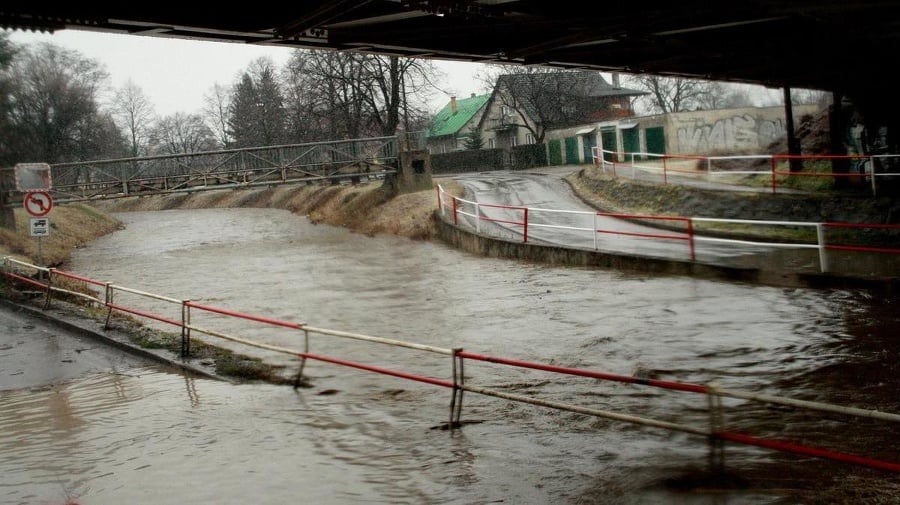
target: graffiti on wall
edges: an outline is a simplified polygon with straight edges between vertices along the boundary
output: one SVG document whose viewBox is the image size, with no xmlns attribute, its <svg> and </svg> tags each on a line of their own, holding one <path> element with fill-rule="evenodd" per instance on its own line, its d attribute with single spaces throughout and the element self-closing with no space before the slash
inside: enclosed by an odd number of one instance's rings
<svg viewBox="0 0 900 505">
<path fill-rule="evenodd" d="M 785 136 L 785 127 L 783 119 L 758 118 L 749 114 L 744 114 L 721 119 L 709 124 L 704 118 L 696 118 L 692 123 L 677 129 L 678 152 L 683 153 L 703 154 L 718 152 L 734 152 L 742 150 L 762 151 L 771 143 Z"/>
</svg>

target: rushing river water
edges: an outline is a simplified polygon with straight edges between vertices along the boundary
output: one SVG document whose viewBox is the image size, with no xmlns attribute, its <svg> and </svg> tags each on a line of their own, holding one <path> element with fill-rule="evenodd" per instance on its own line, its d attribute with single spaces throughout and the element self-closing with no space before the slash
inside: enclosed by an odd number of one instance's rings
<svg viewBox="0 0 900 505">
<path fill-rule="evenodd" d="M 466 393 L 460 430 L 441 430 L 449 415 L 449 389 L 312 361 L 304 369 L 313 386 L 234 385 L 188 377 L 157 366 L 120 370 L 43 389 L 2 393 L 0 491 L 9 503 L 62 503 L 67 495 L 84 504 L 217 503 L 290 503 L 479 504 L 654 503 L 721 504 L 798 503 L 784 498 L 791 490 L 829 490 L 829 496 L 869 492 L 896 504 L 898 480 L 892 473 L 732 444 L 726 446 L 726 476 L 707 473 L 708 446 L 702 437 Z M 271 208 L 120 213 L 126 228 L 78 250 L 67 270 L 140 290 L 309 325 L 523 360 L 683 382 L 698 383 L 898 413 L 898 301 L 863 291 L 783 289 L 693 279 L 556 267 L 477 257 L 438 244 L 385 236 L 367 237 L 338 228 L 311 225 L 303 218 Z M 708 424 L 705 396 L 515 369 L 467 361 L 466 380 L 507 392 L 700 427 Z M 896 461 L 895 427 L 883 423 L 726 400 L 726 425 L 731 429 Z M 450 378 L 448 357 L 314 335 L 310 350 L 440 378 Z M 301 350 L 299 333 L 229 322 L 225 328 L 244 337 Z M 265 354 L 266 358 L 297 369 L 291 358 Z"/>
</svg>

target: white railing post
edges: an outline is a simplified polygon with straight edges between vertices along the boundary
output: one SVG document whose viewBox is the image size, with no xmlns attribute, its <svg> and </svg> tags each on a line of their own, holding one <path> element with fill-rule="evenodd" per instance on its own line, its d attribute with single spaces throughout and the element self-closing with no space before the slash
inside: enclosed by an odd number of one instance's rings
<svg viewBox="0 0 900 505">
<path fill-rule="evenodd" d="M 877 196 L 876 184 L 875 165 L 875 160 L 874 156 L 872 156 L 869 163 L 870 171 L 871 184 L 873 193 L 873 197 Z"/>
<path fill-rule="evenodd" d="M 820 267 L 820 272 L 825 274 L 829 270 L 826 246 L 825 243 L 825 232 L 823 223 L 816 223 L 817 237 L 817 242 L 819 251 Z"/>
<path fill-rule="evenodd" d="M 592 229 L 594 249 L 595 251 L 598 250 L 598 244 L 597 219 L 597 215 L 595 212 L 593 215 L 592 225 Z"/>
<path fill-rule="evenodd" d="M 480 233 L 480 204 L 476 201 L 474 205 L 475 209 L 475 217 L 476 233 Z"/>
<path fill-rule="evenodd" d="M 190 357 L 190 338 L 191 318 L 189 300 L 183 300 L 181 304 L 182 313 L 181 328 L 181 357 Z"/>
</svg>

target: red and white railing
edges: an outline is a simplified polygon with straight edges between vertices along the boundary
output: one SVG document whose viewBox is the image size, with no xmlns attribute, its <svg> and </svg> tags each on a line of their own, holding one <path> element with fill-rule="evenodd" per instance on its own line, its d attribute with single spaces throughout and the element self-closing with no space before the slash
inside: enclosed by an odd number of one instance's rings
<svg viewBox="0 0 900 505">
<path fill-rule="evenodd" d="M 697 243 L 732 245 L 737 249 L 746 246 L 776 249 L 814 249 L 818 251 L 820 273 L 830 272 L 828 251 L 844 251 L 893 255 L 900 255 L 900 249 L 889 242 L 882 246 L 827 243 L 828 229 L 855 229 L 880 230 L 900 233 L 900 225 L 853 223 L 756 220 L 668 216 L 563 210 L 487 204 L 461 198 L 448 193 L 439 185 L 437 189 L 438 207 L 443 217 L 452 221 L 455 226 L 473 228 L 476 233 L 488 233 L 499 238 L 519 240 L 526 244 L 533 237 L 535 229 L 552 229 L 573 231 L 591 238 L 594 250 L 616 251 L 603 245 L 599 237 L 605 235 L 671 242 L 684 242 L 687 256 L 693 261 L 697 260 Z M 815 242 L 787 241 L 773 242 L 727 238 L 704 235 L 696 233 L 698 223 L 711 223 L 749 227 L 784 228 L 807 228 L 815 232 Z M 632 231 L 605 226 L 600 218 L 612 218 L 631 223 L 637 222 L 650 226 L 656 226 L 660 232 L 644 226 Z M 576 241 L 565 243 L 566 235 L 556 235 L 553 243 L 562 247 L 582 248 Z M 592 226 L 564 224 L 563 217 L 580 216 L 583 223 L 591 219 Z M 488 230 L 482 223 L 501 223 L 509 226 Z"/>
<path fill-rule="evenodd" d="M 712 384 L 687 383 L 619 374 L 476 353 L 457 348 L 444 348 L 399 340 L 310 326 L 305 323 L 281 320 L 169 297 L 94 279 L 52 268 L 45 268 L 4 256 L 0 274 L 7 282 L 43 290 L 45 294 L 44 307 L 49 307 L 53 295 L 68 295 L 107 308 L 107 327 L 113 312 L 122 312 L 181 328 L 182 357 L 190 357 L 191 332 L 293 356 L 299 359 L 299 370 L 295 384 L 299 385 L 307 359 L 451 389 L 449 428 L 461 427 L 463 392 L 469 392 L 552 409 L 576 413 L 703 437 L 710 445 L 711 455 L 721 458 L 722 443 L 729 442 L 836 461 L 900 474 L 900 462 L 879 459 L 841 450 L 758 436 L 727 429 L 722 398 L 730 398 L 857 418 L 892 423 L 900 423 L 900 414 L 795 399 L 720 387 Z M 477 383 L 477 373 L 465 368 L 478 363 L 572 377 L 614 382 L 706 396 L 708 426 L 698 426 L 514 393 Z M 442 355 L 450 358 L 449 371 L 446 377 L 435 376 L 433 367 L 426 373 L 391 368 L 310 351 L 312 335 L 342 338 Z M 239 321 L 247 321 L 288 331 L 303 339 L 301 349 L 277 345 L 199 326 L 192 322 L 192 314 L 214 314 L 237 326 Z M 142 306 L 142 301 L 164 302 L 181 313 L 179 318 L 157 313 L 158 309 Z M 118 295 L 128 295 L 130 304 L 113 301 Z M 412 359 L 407 364 L 422 364 L 422 359 Z M 248 334 L 259 335 L 258 329 L 251 329 Z"/>
<path fill-rule="evenodd" d="M 592 163 L 615 177 L 637 178 L 641 176 L 661 178 L 662 184 L 668 184 L 671 175 L 676 175 L 691 178 L 703 177 L 708 182 L 717 178 L 739 175 L 757 175 L 771 178 L 771 193 L 777 193 L 779 188 L 790 178 L 802 179 L 809 178 L 858 181 L 863 179 L 868 182 L 873 196 L 877 195 L 878 181 L 900 177 L 900 172 L 874 170 L 876 166 L 900 165 L 900 155 L 891 154 L 877 155 L 745 155 L 720 156 L 678 155 L 639 152 L 623 152 L 604 150 L 599 147 L 592 147 Z M 791 164 L 809 162 L 832 161 L 836 160 L 857 164 L 856 172 L 844 173 L 804 171 L 792 171 Z M 746 164 L 749 168 L 745 169 L 721 168 L 725 164 Z M 753 169 L 752 165 L 759 165 L 762 159 L 768 167 Z"/>
</svg>

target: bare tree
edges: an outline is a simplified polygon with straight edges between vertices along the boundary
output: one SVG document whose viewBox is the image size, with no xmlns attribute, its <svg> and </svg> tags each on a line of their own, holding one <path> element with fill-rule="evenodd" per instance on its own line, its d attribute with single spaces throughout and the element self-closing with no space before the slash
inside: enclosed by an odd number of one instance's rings
<svg viewBox="0 0 900 505">
<path fill-rule="evenodd" d="M 115 91 L 111 104 L 112 113 L 122 131 L 130 138 L 130 156 L 137 157 L 146 154 L 148 135 L 155 114 L 153 105 L 143 92 L 141 88 L 129 79 L 123 86 Z"/>
<path fill-rule="evenodd" d="M 723 99 L 724 88 L 715 82 L 695 79 L 675 78 L 647 74 L 627 76 L 626 81 L 630 85 L 648 91 L 648 95 L 637 100 L 646 103 L 646 110 L 651 113 L 668 113 L 679 112 L 704 108 L 704 105 L 716 104 Z"/>
<path fill-rule="evenodd" d="M 421 59 L 401 58 L 394 56 L 370 56 L 365 59 L 368 72 L 368 92 L 370 112 L 382 135 L 393 135 L 402 126 L 402 130 L 411 131 L 424 124 L 423 118 L 428 115 L 423 106 L 425 98 L 433 86 L 434 77 L 437 72 L 430 61 Z"/>
<path fill-rule="evenodd" d="M 220 147 L 225 148 L 230 144 L 231 139 L 229 135 L 228 122 L 228 113 L 231 101 L 231 94 L 228 89 L 217 83 L 204 95 L 204 106 L 202 110 L 203 117 L 207 125 L 215 137 Z"/>
<path fill-rule="evenodd" d="M 40 161 L 50 163 L 122 155 L 121 136 L 99 111 L 98 98 L 109 77 L 100 64 L 84 57 L 80 53 L 48 43 L 41 43 L 33 46 L 19 48 L 8 69 L 9 87 L 6 115 L 9 135 L 6 139 L 6 151 L 2 157 L 11 161 Z M 103 128 L 92 128 L 99 125 Z"/>
<path fill-rule="evenodd" d="M 297 135 L 312 140 L 329 140 L 345 138 L 354 138 L 371 134 L 367 127 L 369 120 L 364 113 L 363 58 L 361 54 L 346 52 L 341 53 L 303 50 L 296 50 L 292 56 L 285 73 L 286 86 L 290 100 L 287 106 L 292 131 Z"/>
<path fill-rule="evenodd" d="M 290 129 L 294 135 L 320 140 L 394 134 L 399 129 L 410 130 L 423 128 L 429 118 L 425 104 L 429 93 L 435 88 L 434 83 L 437 72 L 430 61 L 357 53 L 296 50 L 284 73 Z"/>
<path fill-rule="evenodd" d="M 563 70 L 554 68 L 533 66 L 488 66 L 478 78 L 485 83 L 494 82 L 493 100 L 498 101 L 502 109 L 501 120 L 503 124 L 528 130 L 538 143 L 542 143 L 548 129 L 591 121 L 603 120 L 622 115 L 630 115 L 630 106 L 625 110 L 611 107 L 610 103 L 628 102 L 628 96 L 631 90 L 616 90 L 605 81 L 599 72 Z"/>
<path fill-rule="evenodd" d="M 726 83 L 713 81 L 708 83 L 705 87 L 705 91 L 697 96 L 696 101 L 696 108 L 707 110 L 712 110 L 732 108 L 753 107 L 753 101 L 748 91 L 741 87 Z"/>
<path fill-rule="evenodd" d="M 183 154 L 213 150 L 216 146 L 216 140 L 212 132 L 206 124 L 200 114 L 188 114 L 179 112 L 159 119 L 151 134 L 151 138 L 155 154 Z"/>
<path fill-rule="evenodd" d="M 14 133 L 10 119 L 10 115 L 12 104 L 10 99 L 11 87 L 10 78 L 7 71 L 17 50 L 9 40 L 9 35 L 5 32 L 0 34 L 0 163 L 8 164 L 12 164 L 13 160 L 9 158 L 14 144 L 12 141 Z"/>
<path fill-rule="evenodd" d="M 826 91 L 811 89 L 791 89 L 791 100 L 793 105 L 816 104 L 826 106 L 830 104 L 832 98 L 832 94 Z"/>
<path fill-rule="evenodd" d="M 313 80 L 308 69 L 313 63 L 308 56 L 309 50 L 298 49 L 293 52 L 291 57 L 282 70 L 282 84 L 285 100 L 287 138 L 288 142 L 299 143 L 317 140 L 322 140 L 317 136 L 320 129 L 319 122 L 315 112 L 319 107 L 317 101 L 313 98 L 316 94 L 314 90 Z"/>
</svg>

